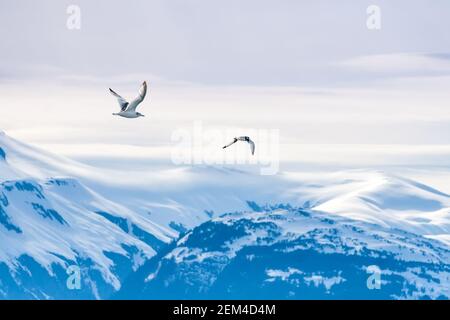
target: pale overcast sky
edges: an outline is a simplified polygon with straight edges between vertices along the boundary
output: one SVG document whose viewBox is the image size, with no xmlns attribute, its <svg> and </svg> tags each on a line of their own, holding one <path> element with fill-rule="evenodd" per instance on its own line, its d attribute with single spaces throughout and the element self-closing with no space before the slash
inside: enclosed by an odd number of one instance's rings
<svg viewBox="0 0 450 320">
<path fill-rule="evenodd" d="M 380 77 L 382 74 L 364 74 L 364 70 L 344 68 L 343 63 L 362 56 L 407 53 L 442 54 L 426 57 L 440 61 L 450 59 L 450 4 L 447 0 L 343 1 L 321 0 L 249 0 L 245 1 L 233 0 L 140 0 L 124 1 L 96 0 L 59 1 L 47 0 L 5 0 L 0 2 L 0 37 L 2 41 L 1 78 L 33 76 L 77 75 L 106 77 L 140 73 L 150 74 L 171 81 L 185 81 L 206 84 L 256 85 L 302 85 L 310 86 L 333 85 Z M 372 4 L 379 5 L 382 14 L 381 31 L 369 31 L 366 26 L 366 8 Z M 66 9 L 73 3 L 81 8 L 81 30 L 69 31 L 66 27 Z M 426 70 L 399 70 L 395 69 L 387 73 L 414 75 L 431 74 Z M 432 74 L 450 74 L 450 68 L 444 70 L 433 70 Z"/>
<path fill-rule="evenodd" d="M 64 150 L 63 145 L 73 144 L 81 154 L 86 144 L 115 144 L 153 146 L 167 145 L 174 130 L 191 127 L 194 121 L 203 121 L 204 125 L 218 128 L 231 127 L 280 130 L 281 142 L 287 144 L 391 144 L 450 145 L 450 2 L 446 0 L 389 0 L 384 1 L 346 0 L 245 0 L 159 0 L 106 1 L 2 0 L 0 4 L 0 92 L 2 99 L 0 110 L 0 127 L 16 138 L 45 146 L 57 152 Z M 135 95 L 140 82 L 145 79 L 150 82 L 151 94 L 142 106 L 141 112 L 149 116 L 144 119 L 131 120 L 112 117 L 117 108 L 116 102 L 106 91 L 111 86 L 126 97 Z M 81 10 L 81 30 L 69 30 L 66 26 L 68 5 L 77 5 Z M 381 10 L 381 30 L 369 30 L 366 25 L 368 5 L 377 5 Z"/>
</svg>

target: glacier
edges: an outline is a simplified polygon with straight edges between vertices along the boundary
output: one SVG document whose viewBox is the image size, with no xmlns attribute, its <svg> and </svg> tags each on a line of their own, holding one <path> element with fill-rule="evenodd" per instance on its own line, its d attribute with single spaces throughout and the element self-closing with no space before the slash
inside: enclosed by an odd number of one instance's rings
<svg viewBox="0 0 450 320">
<path fill-rule="evenodd" d="M 146 171 L 113 170 L 80 163 L 25 144 L 3 133 L 0 137 L 0 299 L 152 299 L 171 298 L 184 299 L 235 298 L 314 299 L 448 299 L 450 295 L 449 251 L 450 247 L 450 195 L 411 179 L 377 170 L 347 170 L 329 173 L 282 172 L 275 176 L 262 176 L 250 168 L 210 166 L 178 166 L 163 168 L 149 166 Z M 66 283 L 69 266 L 80 267 L 82 284 L 80 290 L 70 290 Z M 371 289 L 367 282 L 374 270 L 379 270 L 380 289 Z"/>
</svg>

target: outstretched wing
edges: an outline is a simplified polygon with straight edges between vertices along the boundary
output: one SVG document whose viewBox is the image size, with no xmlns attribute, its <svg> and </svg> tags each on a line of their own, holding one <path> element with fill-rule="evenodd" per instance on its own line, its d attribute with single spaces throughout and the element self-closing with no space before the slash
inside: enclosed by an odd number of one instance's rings
<svg viewBox="0 0 450 320">
<path fill-rule="evenodd" d="M 251 150 L 252 154 L 253 155 L 254 155 L 255 149 L 255 143 L 251 140 L 248 141 L 248 142 L 250 145 Z"/>
<path fill-rule="evenodd" d="M 127 107 L 129 104 L 126 100 L 110 88 L 109 89 L 110 93 L 117 98 L 119 104 L 121 108 L 121 111 L 125 111 L 127 108 Z"/>
<path fill-rule="evenodd" d="M 223 147 L 223 149 L 224 149 L 230 146 L 238 141 L 235 137 L 233 140 L 233 141 Z"/>
<path fill-rule="evenodd" d="M 144 99 L 146 95 L 147 91 L 147 83 L 144 81 L 140 88 L 138 97 L 137 97 L 129 104 L 127 110 L 125 111 L 131 111 L 135 112 L 135 111 L 137 107 Z"/>
</svg>

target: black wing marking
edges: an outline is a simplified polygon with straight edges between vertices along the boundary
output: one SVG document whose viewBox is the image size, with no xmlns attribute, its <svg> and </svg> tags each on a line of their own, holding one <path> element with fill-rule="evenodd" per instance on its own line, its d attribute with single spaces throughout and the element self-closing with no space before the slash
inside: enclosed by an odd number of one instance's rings
<svg viewBox="0 0 450 320">
<path fill-rule="evenodd" d="M 125 111 L 127 107 L 130 104 L 127 101 L 113 90 L 110 87 L 109 89 L 110 93 L 117 98 L 119 104 L 121 109 L 121 111 Z"/>
</svg>

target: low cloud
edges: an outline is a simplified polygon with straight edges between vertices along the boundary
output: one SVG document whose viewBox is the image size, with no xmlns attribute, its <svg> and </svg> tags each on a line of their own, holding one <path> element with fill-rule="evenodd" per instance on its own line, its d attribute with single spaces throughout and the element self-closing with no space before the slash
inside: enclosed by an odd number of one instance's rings
<svg viewBox="0 0 450 320">
<path fill-rule="evenodd" d="M 450 74 L 450 54 L 446 53 L 423 54 L 419 53 L 395 53 L 391 54 L 382 54 L 362 56 L 343 61 L 337 65 L 348 69 L 352 71 L 366 72 L 376 74 L 380 74 L 396 76 L 405 76 L 448 75 Z"/>
</svg>

